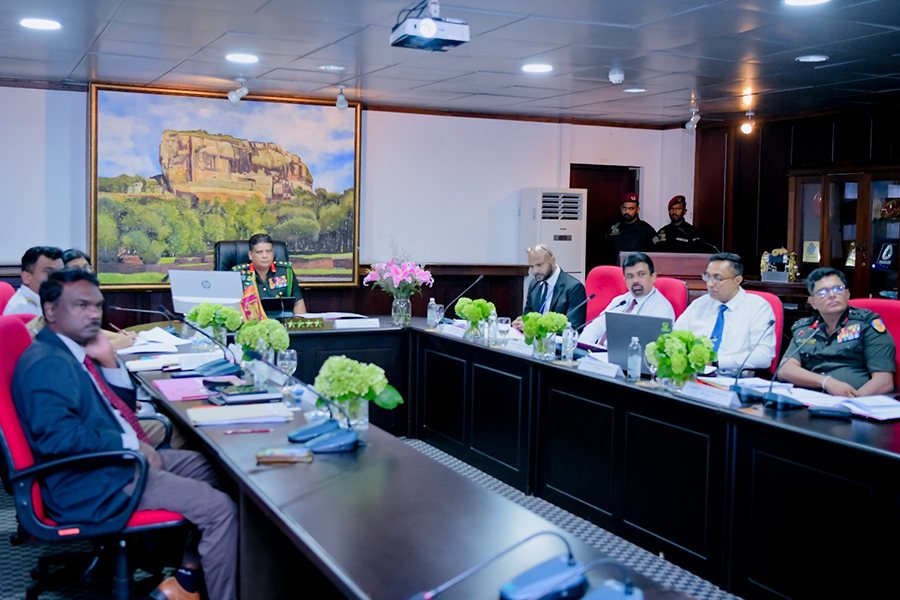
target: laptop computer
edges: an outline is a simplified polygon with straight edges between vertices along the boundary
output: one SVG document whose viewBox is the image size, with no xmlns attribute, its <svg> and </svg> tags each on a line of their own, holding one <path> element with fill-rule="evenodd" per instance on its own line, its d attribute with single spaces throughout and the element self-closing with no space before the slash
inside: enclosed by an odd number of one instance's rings
<svg viewBox="0 0 900 600">
<path fill-rule="evenodd" d="M 661 334 L 671 332 L 673 328 L 673 321 L 667 318 L 633 314 L 617 313 L 606 313 L 608 358 L 609 362 L 619 365 L 625 373 L 627 367 L 628 349 L 633 336 L 638 337 L 643 351 L 647 344 L 656 340 Z M 642 360 L 641 374 L 649 374 L 646 361 Z"/>
<path fill-rule="evenodd" d="M 239 304 L 243 294 L 243 288 L 240 273 L 227 271 L 168 270 L 168 275 L 171 287 L 174 312 L 187 314 L 197 305 L 205 302 L 227 306 L 239 309 Z"/>
</svg>

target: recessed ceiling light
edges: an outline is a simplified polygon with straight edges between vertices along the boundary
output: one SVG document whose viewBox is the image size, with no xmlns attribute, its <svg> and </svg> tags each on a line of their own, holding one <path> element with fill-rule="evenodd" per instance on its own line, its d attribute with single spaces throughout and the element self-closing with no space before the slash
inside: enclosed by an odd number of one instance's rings
<svg viewBox="0 0 900 600">
<path fill-rule="evenodd" d="M 317 68 L 324 71 L 331 72 L 342 72 L 346 70 L 346 67 L 339 65 L 327 64 L 319 65 Z"/>
<path fill-rule="evenodd" d="M 226 54 L 226 59 L 231 62 L 246 64 L 250 64 L 257 63 L 259 59 L 256 55 L 248 54 L 236 53 Z"/>
<path fill-rule="evenodd" d="M 55 30 L 61 28 L 61 24 L 56 21 L 46 19 L 32 18 L 24 18 L 19 23 L 20 25 L 27 28 L 43 30 Z"/>
<path fill-rule="evenodd" d="M 831 0 L 784 0 L 784 4 L 791 6 L 809 6 L 821 4 L 829 2 Z"/>
<path fill-rule="evenodd" d="M 634 87 L 636 88 L 632 88 L 624 89 L 623 92 L 626 93 L 641 93 L 646 92 L 646 88 Z"/>
<path fill-rule="evenodd" d="M 548 64 L 536 64 L 527 64 L 522 67 L 522 71 L 530 73 L 545 73 L 549 72 L 553 70 L 552 66 Z"/>
<path fill-rule="evenodd" d="M 795 61 L 803 63 L 813 63 L 824 62 L 830 59 L 827 55 L 804 55 L 796 58 Z"/>
</svg>

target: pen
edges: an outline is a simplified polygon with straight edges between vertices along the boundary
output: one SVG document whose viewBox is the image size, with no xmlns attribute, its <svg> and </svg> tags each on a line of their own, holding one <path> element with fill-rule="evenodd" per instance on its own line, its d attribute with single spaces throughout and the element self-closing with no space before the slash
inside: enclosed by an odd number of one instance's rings
<svg viewBox="0 0 900 600">
<path fill-rule="evenodd" d="M 263 429 L 243 429 L 225 430 L 224 433 L 225 435 L 240 434 L 263 433 L 269 433 L 274 430 L 271 428 L 267 428 Z"/>
<path fill-rule="evenodd" d="M 123 330 L 114 324 L 113 323 L 109 323 L 112 328 L 118 332 L 122 332 Z"/>
</svg>

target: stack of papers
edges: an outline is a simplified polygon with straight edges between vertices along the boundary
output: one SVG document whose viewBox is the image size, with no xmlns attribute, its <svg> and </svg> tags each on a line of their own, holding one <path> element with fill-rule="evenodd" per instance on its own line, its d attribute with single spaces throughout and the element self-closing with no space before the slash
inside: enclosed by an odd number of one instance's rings
<svg viewBox="0 0 900 600">
<path fill-rule="evenodd" d="M 779 390 L 778 393 L 795 399 L 808 406 L 816 406 L 827 407 L 840 406 L 848 408 L 856 415 L 876 420 L 887 420 L 900 419 L 900 402 L 891 397 L 881 395 L 851 398 L 838 397 L 816 391 L 798 388 L 787 390 Z"/>
<path fill-rule="evenodd" d="M 709 377 L 700 376 L 696 379 L 703 383 L 721 389 L 729 389 L 736 383 L 743 387 L 768 390 L 771 382 L 767 380 L 757 377 L 742 378 L 738 379 L 723 376 Z M 793 388 L 793 384 L 776 381 L 772 385 L 773 391 Z"/>
<path fill-rule="evenodd" d="M 204 386 L 203 382 L 212 379 L 216 381 L 226 381 L 232 385 L 240 385 L 244 381 L 234 376 L 208 378 L 193 377 L 174 379 L 164 379 L 154 380 L 153 384 L 163 395 L 168 401 L 179 401 L 200 400 L 208 398 L 216 393 Z"/>
<path fill-rule="evenodd" d="M 134 344 L 127 348 L 122 349 L 117 352 L 120 356 L 124 356 L 143 353 L 161 354 L 166 353 L 176 353 L 180 350 L 176 347 L 183 344 L 191 344 L 190 340 L 183 339 L 173 335 L 157 327 L 153 329 L 139 332 L 136 337 Z"/>
<path fill-rule="evenodd" d="M 203 406 L 189 408 L 186 412 L 194 426 L 210 426 L 240 424 L 271 423 L 280 423 L 289 421 L 293 419 L 293 413 L 284 403 L 249 404 L 226 406 Z"/>
</svg>

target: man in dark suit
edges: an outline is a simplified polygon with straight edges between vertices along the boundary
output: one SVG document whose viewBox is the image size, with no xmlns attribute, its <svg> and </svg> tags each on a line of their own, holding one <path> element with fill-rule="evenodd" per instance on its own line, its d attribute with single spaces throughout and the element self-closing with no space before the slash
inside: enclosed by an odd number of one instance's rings
<svg viewBox="0 0 900 600">
<path fill-rule="evenodd" d="M 17 363 L 12 382 L 13 400 L 37 462 L 92 452 L 127 449 L 139 450 L 147 459 L 150 469 L 138 509 L 160 509 L 178 512 L 200 530 L 199 547 L 191 543 L 175 576 L 165 580 L 153 594 L 153 599 L 198 599 L 198 569 L 202 565 L 210 598 L 228 600 L 236 598 L 237 515 L 235 505 L 227 495 L 213 488 L 217 480 L 212 467 L 201 454 L 183 450 L 154 450 L 122 397 L 134 396 L 133 386 L 106 337 L 99 333 L 104 300 L 96 276 L 79 268 L 53 272 L 40 288 L 40 299 L 46 323 Z M 65 471 L 46 477 L 44 498 L 50 518 L 72 522 L 100 522 L 123 509 L 134 489 L 135 467 L 110 465 L 90 470 Z"/>
<path fill-rule="evenodd" d="M 557 266 L 556 259 L 548 245 L 542 243 L 528 249 L 528 260 L 534 279 L 529 286 L 523 313 L 538 312 L 545 314 L 550 311 L 565 314 L 572 325 L 577 331 L 586 321 L 586 292 L 583 284 Z M 522 332 L 523 322 L 519 316 L 511 325 Z"/>
</svg>

